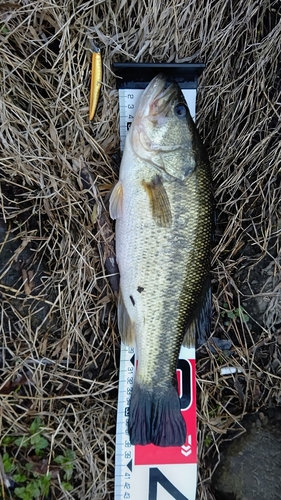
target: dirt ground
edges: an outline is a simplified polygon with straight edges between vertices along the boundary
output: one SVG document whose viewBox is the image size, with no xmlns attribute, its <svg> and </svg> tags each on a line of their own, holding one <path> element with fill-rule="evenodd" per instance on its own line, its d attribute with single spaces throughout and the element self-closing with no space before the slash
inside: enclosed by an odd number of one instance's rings
<svg viewBox="0 0 281 500">
<path fill-rule="evenodd" d="M 114 248 L 114 227 L 108 216 L 109 194 L 118 176 L 119 160 L 118 96 L 112 63 L 119 61 L 146 62 L 203 62 L 207 65 L 199 83 L 197 106 L 197 122 L 211 161 L 217 217 L 212 263 L 213 307 L 213 336 L 233 341 L 230 351 L 198 351 L 198 437 L 199 455 L 198 500 L 214 500 L 211 478 L 219 458 L 218 448 L 228 430 L 234 436 L 242 432 L 241 419 L 245 414 L 280 404 L 281 389 L 280 370 L 281 316 L 280 231 L 281 227 L 280 182 L 281 141 L 280 98 L 281 7 L 279 1 L 237 0 L 153 1 L 135 0 L 23 0 L 8 2 L 0 1 L 0 198 L 0 283 L 1 311 L 0 450 L 7 478 L 17 489 L 10 488 L 12 498 L 33 499 L 37 490 L 39 497 L 105 500 L 113 499 L 116 404 L 118 389 L 119 340 L 116 324 L 116 294 L 109 281 L 106 263 Z M 91 42 L 100 46 L 103 60 L 103 85 L 96 115 L 92 123 L 88 120 Z M 236 374 L 221 375 L 221 368 L 229 366 L 240 368 Z M 0 498 L 9 498 L 9 493 L 2 487 Z M 41 477 L 49 470 L 50 475 L 43 486 Z"/>
</svg>

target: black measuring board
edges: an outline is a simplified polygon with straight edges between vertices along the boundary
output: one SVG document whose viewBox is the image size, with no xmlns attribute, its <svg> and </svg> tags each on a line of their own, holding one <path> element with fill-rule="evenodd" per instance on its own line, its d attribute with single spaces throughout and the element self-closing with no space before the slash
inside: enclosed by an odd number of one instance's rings
<svg viewBox="0 0 281 500">
<path fill-rule="evenodd" d="M 134 89 L 144 89 L 153 78 L 160 73 L 164 73 L 167 78 L 167 85 L 175 80 L 182 89 L 196 89 L 198 85 L 198 79 L 204 71 L 205 65 L 204 63 L 135 63 L 127 62 L 117 63 L 113 63 L 112 69 L 117 77 L 116 82 L 117 89 L 125 88 Z"/>
</svg>

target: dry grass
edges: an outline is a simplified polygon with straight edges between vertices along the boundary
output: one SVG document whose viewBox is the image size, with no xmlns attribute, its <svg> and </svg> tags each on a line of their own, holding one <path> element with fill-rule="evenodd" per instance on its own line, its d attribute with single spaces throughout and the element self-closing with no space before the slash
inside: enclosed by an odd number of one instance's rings
<svg viewBox="0 0 281 500">
<path fill-rule="evenodd" d="M 281 153 L 280 130 L 280 68 L 281 22 L 279 1 L 205 0 L 172 2 L 146 1 L 21 0 L 17 3 L 0 2 L 0 56 L 1 78 L 0 100 L 1 182 L 0 264 L 2 361 L 1 366 L 1 436 L 25 434 L 34 416 L 40 414 L 50 446 L 49 459 L 66 449 L 74 449 L 76 456 L 73 492 L 65 494 L 54 480 L 51 498 L 112 499 L 114 464 L 114 433 L 118 367 L 119 340 L 116 329 L 115 297 L 108 280 L 105 262 L 112 249 L 113 227 L 107 215 L 109 190 L 119 174 L 114 156 L 118 151 L 118 98 L 111 66 L 113 61 L 206 62 L 207 67 L 201 80 L 198 95 L 198 125 L 206 143 L 212 164 L 218 216 L 213 262 L 214 308 L 214 331 L 216 335 L 233 340 L 233 353 L 202 354 L 198 362 L 199 474 L 198 500 L 212 500 L 210 478 L 217 456 L 218 443 L 227 430 L 236 427 L 245 412 L 280 402 L 279 350 L 281 314 L 280 269 L 280 169 Z M 91 39 L 101 47 L 104 64 L 104 82 L 96 118 L 91 124 L 88 120 L 88 99 Z M 241 375 L 220 376 L 220 368 L 228 365 L 240 367 Z M 263 319 L 257 319 L 253 303 L 263 307 Z M 83 183 L 83 172 L 91 172 L 92 185 Z M 244 322 L 242 305 L 247 311 L 251 321 Z M 233 318 L 227 318 L 227 311 L 239 310 Z M 93 221 L 93 208 L 98 207 L 98 219 Z"/>
</svg>

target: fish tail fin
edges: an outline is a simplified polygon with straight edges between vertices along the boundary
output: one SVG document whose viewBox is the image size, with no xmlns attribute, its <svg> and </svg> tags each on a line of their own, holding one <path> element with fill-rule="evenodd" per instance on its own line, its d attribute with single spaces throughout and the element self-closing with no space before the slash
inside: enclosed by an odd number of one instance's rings
<svg viewBox="0 0 281 500">
<path fill-rule="evenodd" d="M 130 406 L 129 423 L 129 431 L 131 443 L 134 445 L 138 444 L 145 445 L 152 443 L 155 445 L 164 447 L 171 446 L 182 446 L 186 439 L 186 427 L 184 419 L 181 413 L 179 397 L 176 388 L 172 384 L 159 394 L 155 391 L 151 391 L 135 382 L 132 394 Z"/>
</svg>

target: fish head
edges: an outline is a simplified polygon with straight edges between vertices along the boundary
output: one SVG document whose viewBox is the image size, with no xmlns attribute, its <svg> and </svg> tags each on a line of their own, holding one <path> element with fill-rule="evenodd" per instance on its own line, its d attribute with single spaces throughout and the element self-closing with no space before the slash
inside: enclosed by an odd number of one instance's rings
<svg viewBox="0 0 281 500">
<path fill-rule="evenodd" d="M 130 137 L 131 145 L 136 154 L 142 159 L 150 163 L 168 177 L 180 179 L 184 179 L 195 166 L 192 143 L 193 141 L 193 131 L 194 125 L 187 104 L 179 86 L 175 82 L 166 87 L 166 78 L 162 75 L 158 75 L 153 79 L 145 90 L 142 96 L 130 130 Z M 190 160 L 187 167 L 187 159 Z"/>
</svg>

